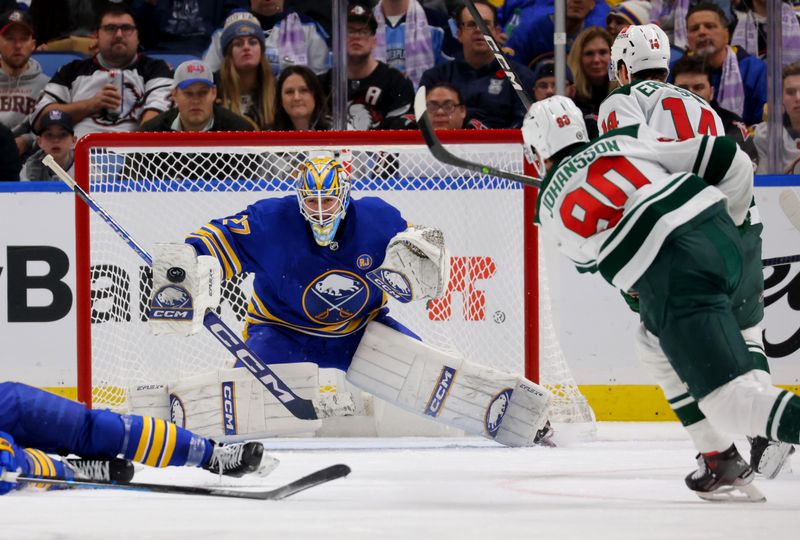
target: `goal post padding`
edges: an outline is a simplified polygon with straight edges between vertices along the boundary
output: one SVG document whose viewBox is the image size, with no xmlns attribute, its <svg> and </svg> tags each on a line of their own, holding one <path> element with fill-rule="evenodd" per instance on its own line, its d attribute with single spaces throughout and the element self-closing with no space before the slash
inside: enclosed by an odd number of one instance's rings
<svg viewBox="0 0 800 540">
<path fill-rule="evenodd" d="M 234 214 L 258 199 L 293 195 L 292 172 L 303 159 L 320 151 L 336 152 L 352 177 L 354 199 L 375 195 L 397 206 L 410 223 L 441 228 L 453 258 L 450 282 L 444 298 L 426 303 L 400 304 L 390 299 L 391 313 L 429 343 L 499 369 L 520 373 L 551 387 L 565 407 L 586 406 L 562 355 L 549 310 L 549 292 L 539 287 L 543 280 L 534 217 L 536 191 L 513 182 L 466 171 L 435 161 L 416 131 L 390 132 L 132 133 L 93 134 L 81 139 L 76 148 L 76 180 L 147 249 L 155 242 L 177 242 L 210 220 Z M 76 203 L 78 360 L 79 399 L 96 407 L 124 408 L 127 385 L 171 381 L 231 364 L 227 352 L 204 332 L 188 338 L 152 336 L 146 323 L 145 306 L 151 292 L 152 274 L 133 251 L 82 203 Z M 441 132 L 441 138 L 454 153 L 518 174 L 525 170 L 520 133 L 515 130 Z M 221 316 L 234 330 L 242 330 L 252 277 L 239 276 L 225 283 Z"/>
</svg>

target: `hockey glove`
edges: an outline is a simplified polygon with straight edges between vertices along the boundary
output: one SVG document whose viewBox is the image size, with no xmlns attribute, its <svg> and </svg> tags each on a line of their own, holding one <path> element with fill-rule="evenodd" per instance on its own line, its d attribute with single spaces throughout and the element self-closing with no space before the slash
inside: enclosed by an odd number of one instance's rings
<svg viewBox="0 0 800 540">
<path fill-rule="evenodd" d="M 203 329 L 203 320 L 207 309 L 214 309 L 219 305 L 221 296 L 221 269 L 217 260 L 210 256 L 198 256 L 191 245 L 179 243 L 172 244 L 160 243 L 154 245 L 152 250 L 153 264 L 153 295 L 150 302 L 149 317 L 150 327 L 154 334 L 171 334 L 188 336 Z"/>
<path fill-rule="evenodd" d="M 404 303 L 409 301 L 440 297 L 444 292 L 448 284 L 450 272 L 450 254 L 445 246 L 442 230 L 422 227 L 410 227 L 390 240 L 383 263 L 380 267 L 368 273 L 367 278 L 393 297 Z"/>
</svg>

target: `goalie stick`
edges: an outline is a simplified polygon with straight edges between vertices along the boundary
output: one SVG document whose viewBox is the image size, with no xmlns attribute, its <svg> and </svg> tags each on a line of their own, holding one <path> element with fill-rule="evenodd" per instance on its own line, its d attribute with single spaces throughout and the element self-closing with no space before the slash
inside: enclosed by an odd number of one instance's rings
<svg viewBox="0 0 800 540">
<path fill-rule="evenodd" d="M 107 489 L 159 493 L 211 496 L 233 498 L 263 500 L 281 500 L 304 490 L 347 476 L 352 471 L 348 465 L 338 464 L 321 469 L 299 479 L 274 489 L 266 491 L 249 491 L 237 489 L 145 483 L 121 483 L 97 481 L 67 480 L 47 478 L 17 477 L 16 481 L 28 484 L 44 484 L 56 486 L 67 489 Z"/>
<path fill-rule="evenodd" d="M 271 394 L 277 399 L 298 419 L 311 420 L 332 416 L 344 415 L 355 407 L 353 403 L 338 403 L 336 399 L 318 402 L 299 397 L 278 376 L 272 369 L 257 357 L 232 329 L 231 330 L 214 311 L 209 309 L 204 316 L 203 325 L 217 340 L 258 379 Z M 79 185 L 75 181 L 49 154 L 42 161 L 64 182 L 97 214 L 149 265 L 152 265 L 152 257 L 138 242 Z"/>
</svg>

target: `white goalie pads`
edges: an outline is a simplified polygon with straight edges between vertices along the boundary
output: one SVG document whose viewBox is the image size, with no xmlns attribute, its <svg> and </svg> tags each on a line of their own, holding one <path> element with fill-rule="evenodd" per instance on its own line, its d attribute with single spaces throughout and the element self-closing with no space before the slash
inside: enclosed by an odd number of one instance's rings
<svg viewBox="0 0 800 540">
<path fill-rule="evenodd" d="M 219 305 L 221 296 L 221 269 L 217 260 L 210 256 L 197 256 L 193 246 L 181 243 L 158 243 L 152 248 L 153 268 L 153 291 L 148 312 L 150 328 L 154 334 L 192 335 L 203 327 L 203 319 L 207 309 L 214 309 Z"/>
<path fill-rule="evenodd" d="M 171 421 L 202 436 L 225 442 L 301 433 L 310 435 L 321 426 L 321 420 L 302 420 L 297 418 L 257 380 L 244 367 L 214 371 L 189 378 L 168 385 L 158 384 L 136 386 L 127 390 L 132 413 L 163 418 Z M 307 363 L 278 364 L 269 366 L 301 397 L 312 400 L 319 396 L 319 378 L 317 364 Z"/>
<path fill-rule="evenodd" d="M 444 292 L 449 280 L 450 270 L 450 255 L 444 244 L 444 237 L 442 231 L 433 228 L 417 227 L 410 227 L 390 240 L 383 263 L 380 267 L 369 272 L 366 277 L 386 292 L 401 302 L 440 297 Z"/>
<path fill-rule="evenodd" d="M 505 373 L 444 353 L 387 326 L 374 322 L 369 324 L 347 372 L 347 380 L 360 388 L 411 412 L 463 430 L 469 433 L 483 436 L 508 446 L 531 446 L 537 433 L 546 423 L 551 394 L 548 390 L 522 377 Z"/>
</svg>

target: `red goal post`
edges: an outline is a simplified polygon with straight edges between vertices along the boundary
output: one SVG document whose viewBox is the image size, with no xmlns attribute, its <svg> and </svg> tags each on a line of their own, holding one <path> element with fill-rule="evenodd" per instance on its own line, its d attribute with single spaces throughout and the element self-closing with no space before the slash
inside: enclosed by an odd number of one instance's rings
<svg viewBox="0 0 800 540">
<path fill-rule="evenodd" d="M 457 323 L 432 314 L 432 303 L 399 320 L 432 327 L 430 338 L 422 331 L 423 338 L 443 347 L 452 346 L 469 356 L 473 351 L 484 350 L 483 355 L 503 358 L 474 358 L 479 362 L 509 369 L 507 361 L 519 361 L 517 369 L 533 380 L 542 380 L 540 344 L 539 251 L 536 228 L 533 224 L 536 190 L 499 179 L 489 178 L 439 163 L 429 153 L 418 131 L 372 131 L 364 132 L 128 133 L 90 134 L 79 141 L 75 150 L 75 180 L 148 250 L 153 241 L 177 241 L 212 218 L 229 215 L 263 196 L 286 195 L 292 188 L 288 178 L 293 162 L 318 149 L 344 151 L 342 158 L 353 177 L 355 199 L 365 193 L 388 197 L 412 223 L 418 214 L 422 225 L 437 226 L 446 221 L 445 237 L 457 267 L 472 273 L 477 260 L 493 265 L 490 272 L 514 277 L 494 288 L 518 299 L 519 307 L 480 312 L 483 319 Z M 78 398 L 89 406 L 118 406 L 126 384 L 156 382 L 146 363 L 169 347 L 168 338 L 150 336 L 144 331 L 143 302 L 148 294 L 147 273 L 127 246 L 80 201 L 76 201 L 76 278 Z M 520 130 L 466 131 L 441 131 L 440 138 L 454 153 L 507 170 L 532 173 L 523 157 Z M 469 307 L 465 299 L 461 318 L 469 319 L 468 311 L 494 307 L 488 285 L 471 276 L 459 286 L 457 270 L 451 278 L 450 294 L 473 295 Z M 222 312 L 227 323 L 236 318 L 249 291 L 241 282 L 229 290 L 229 313 Z M 567 368 L 568 377 L 541 381 L 574 399 L 583 400 Z M 470 251 L 470 237 L 498 251 L 481 258 Z M 155 363 L 163 365 L 181 362 L 183 343 Z M 482 226 L 488 227 L 491 238 L 480 239 Z M 513 334 L 498 331 L 516 323 Z M 466 344 L 473 335 L 479 336 L 480 343 Z M 392 301 L 392 314 L 404 308 Z M 156 339 L 149 352 L 138 352 Z M 188 363 L 189 370 L 207 367 Z M 226 354 L 215 351 L 213 361 Z"/>
</svg>

